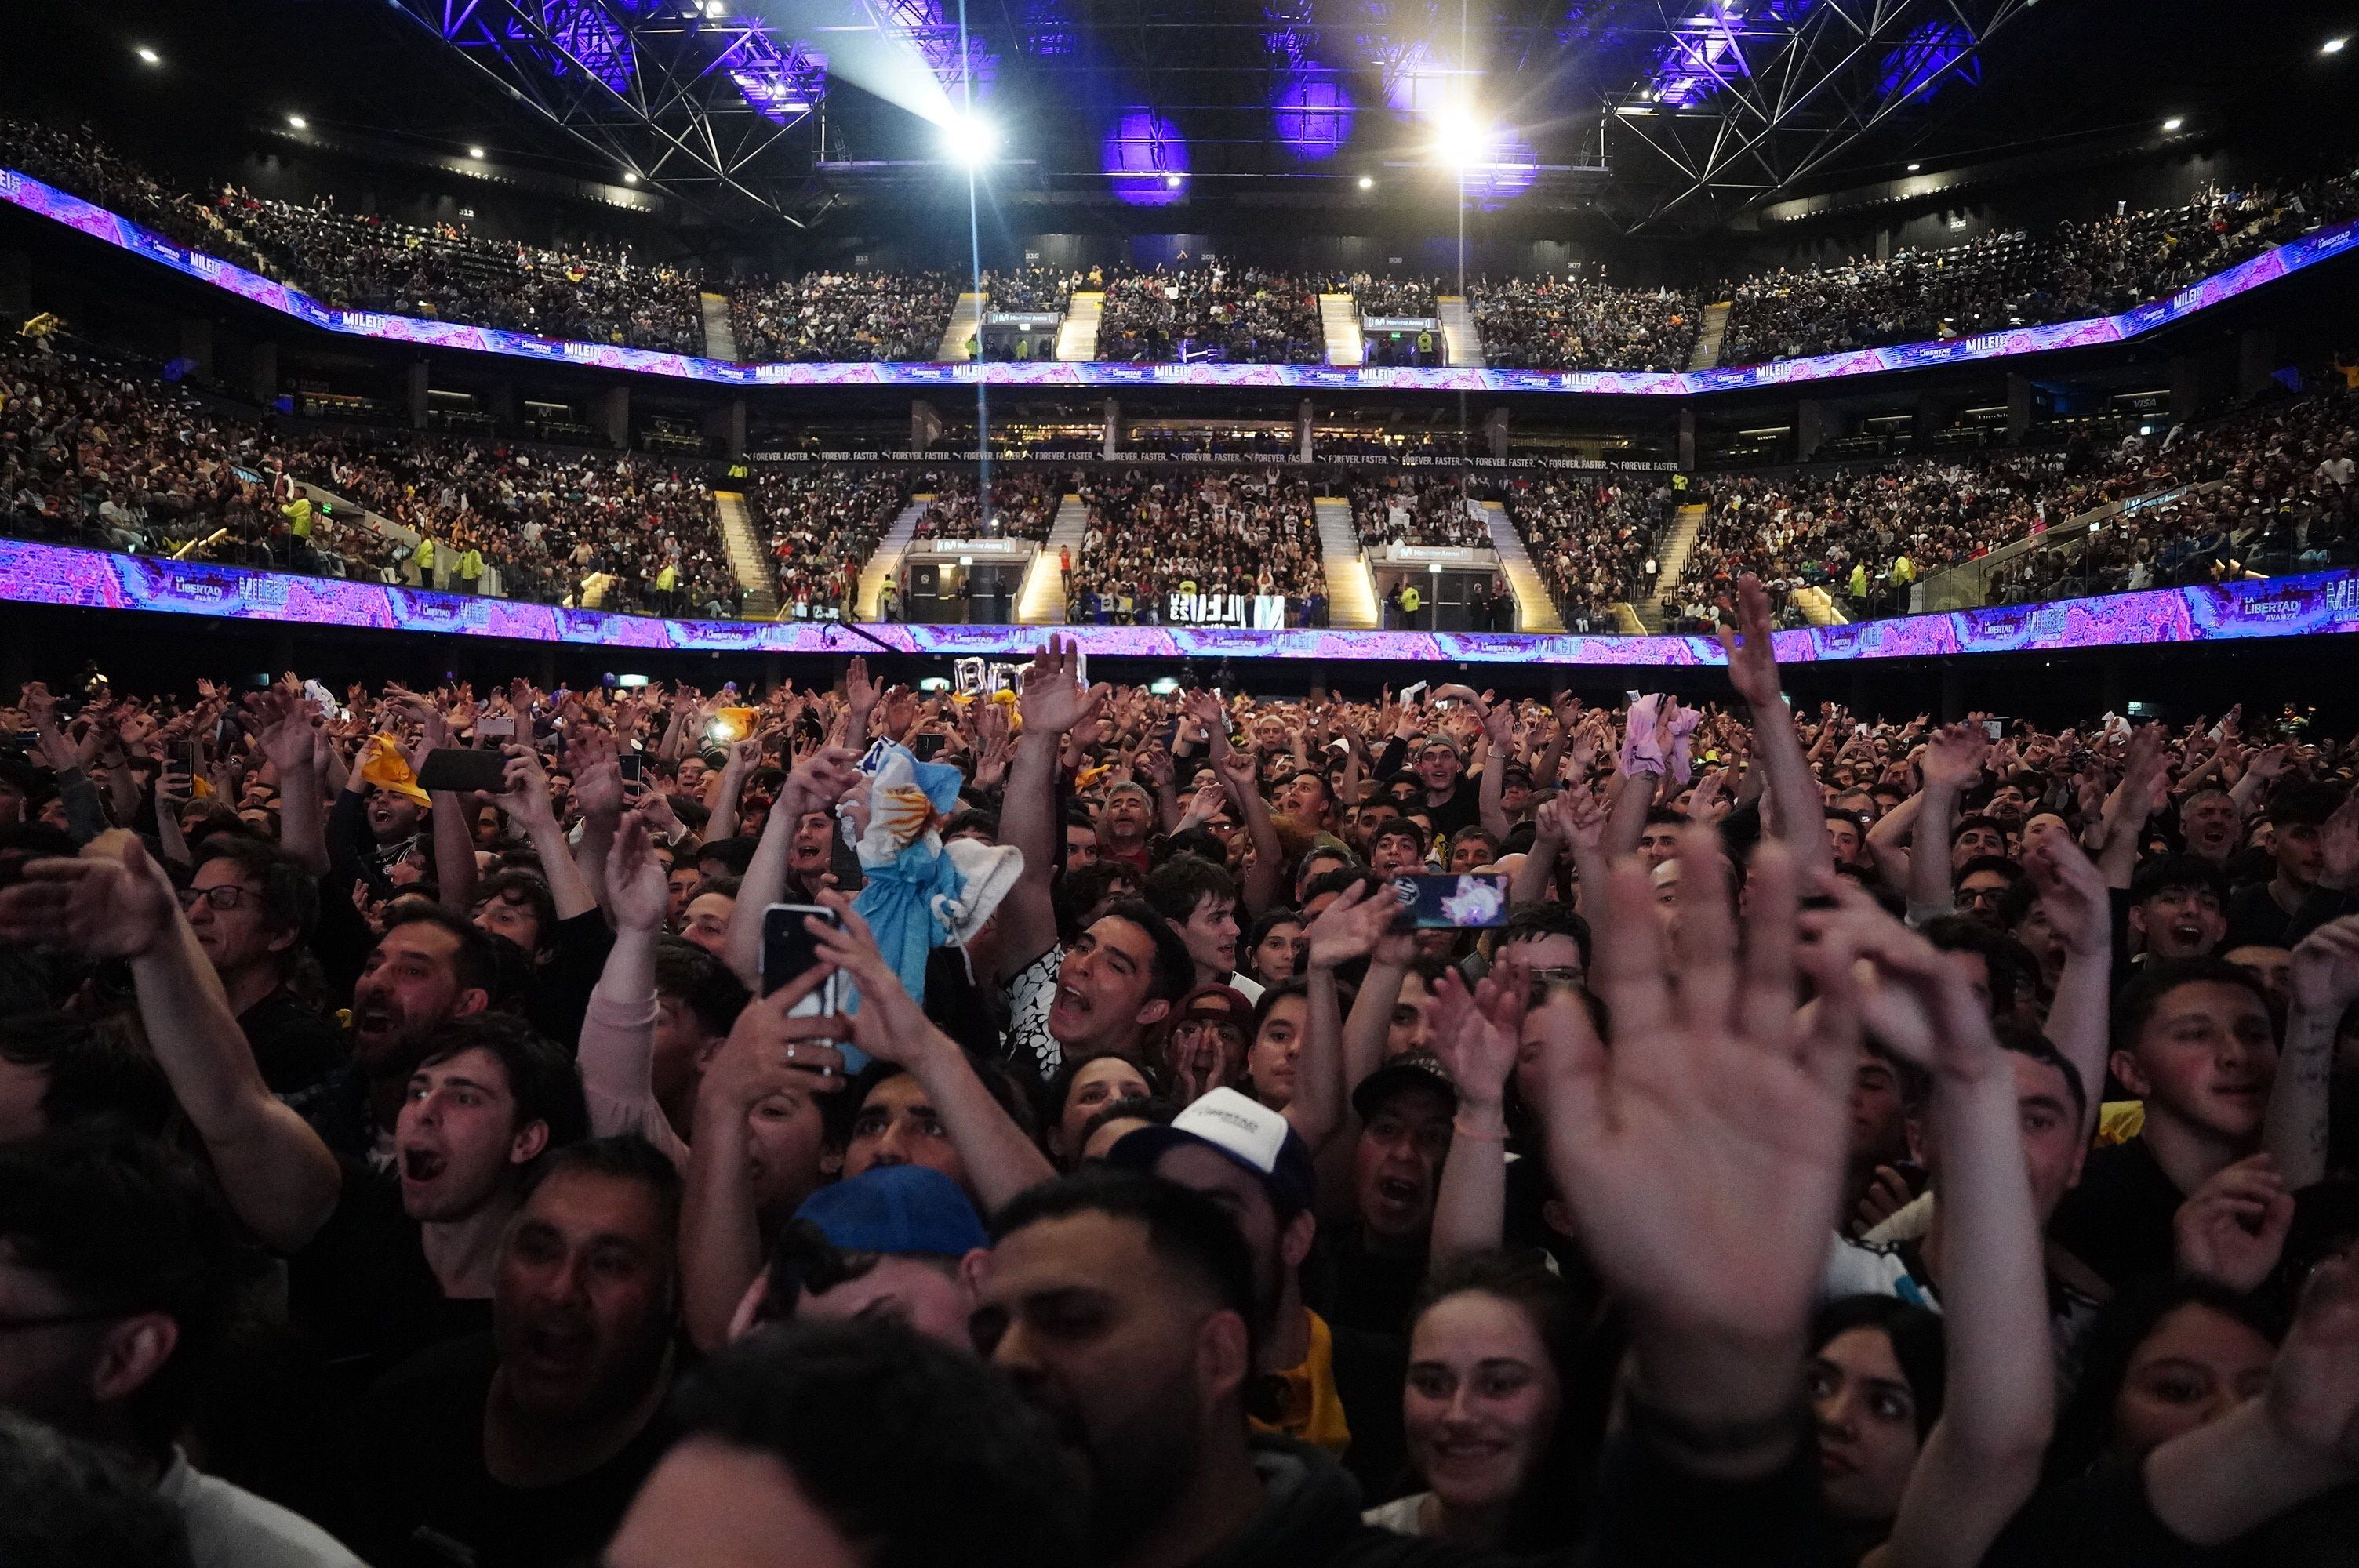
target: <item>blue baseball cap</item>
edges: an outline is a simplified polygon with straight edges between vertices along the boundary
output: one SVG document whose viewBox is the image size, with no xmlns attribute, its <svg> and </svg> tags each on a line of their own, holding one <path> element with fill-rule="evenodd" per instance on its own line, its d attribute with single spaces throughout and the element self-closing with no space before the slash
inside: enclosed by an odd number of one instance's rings
<svg viewBox="0 0 2359 1568">
<path fill-rule="evenodd" d="M 929 1167 L 908 1164 L 875 1166 L 857 1176 L 821 1188 L 800 1206 L 795 1217 L 814 1223 L 831 1245 L 842 1251 L 894 1255 L 924 1254 L 956 1258 L 990 1246 L 989 1237 L 966 1193 L 952 1179 Z"/>
</svg>

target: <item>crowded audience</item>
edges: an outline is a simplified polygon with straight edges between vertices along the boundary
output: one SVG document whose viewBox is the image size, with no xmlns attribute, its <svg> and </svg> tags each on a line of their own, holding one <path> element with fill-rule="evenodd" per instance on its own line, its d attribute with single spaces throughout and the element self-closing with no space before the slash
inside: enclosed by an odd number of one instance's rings
<svg viewBox="0 0 2359 1568">
<path fill-rule="evenodd" d="M 1488 366 L 1538 370 L 1625 370 L 1675 371 L 1687 369 L 1701 326 L 1702 305 L 1690 295 L 1668 289 L 1628 288 L 1606 282 L 1601 270 L 1595 276 L 1482 279 L 1471 287 L 1472 305 Z"/>
<path fill-rule="evenodd" d="M 1492 543 L 1487 520 L 1468 480 L 1453 476 L 1447 478 L 1398 478 L 1353 484 L 1351 496 L 1355 530 L 1364 545 L 1410 545 L 1461 547 L 1488 547 Z"/>
<path fill-rule="evenodd" d="M 888 686 L 859 658 L 768 689 L 429 685 L 27 683 L 1 714 L 0 1134 L 0 1553 L 33 1564 L 426 1564 L 1397 1563 L 2328 1562 L 2359 1507 L 2359 1187 L 2350 1135 L 2359 1081 L 2359 740 L 2243 708 L 2186 725 L 1894 718 L 1785 702 L 1760 584 L 1734 595 L 1725 703 L 1430 690 L 1305 699 L 1082 684 L 1073 650 L 1049 639 L 1003 700 Z M 455 793 L 452 754 L 491 752 L 497 790 Z"/>
<path fill-rule="evenodd" d="M 1229 603 L 1283 598 L 1287 625 L 1322 625 L 1326 596 L 1321 554 L 1310 483 L 1279 471 L 1258 470 L 1166 478 L 1140 470 L 1084 472 L 1078 493 L 1088 515 L 1082 552 L 1063 571 L 1068 620 L 1075 622 L 1158 623 L 1168 618 L 1172 597 L 1193 600 L 1200 596 Z"/>
<path fill-rule="evenodd" d="M 1677 504 L 1701 496 L 1675 491 L 1668 477 L 1611 471 L 1593 476 L 1552 475 L 1511 481 L 1504 489 L 1504 503 L 1527 549 L 1528 558 L 1570 631 L 1603 633 L 1625 630 L 1617 609 L 1649 592 L 1655 579 L 1654 550 Z"/>
<path fill-rule="evenodd" d="M 739 360 L 746 362 L 929 361 L 936 358 L 962 285 L 947 273 L 902 274 L 861 270 L 815 272 L 793 280 L 741 279 L 731 287 L 731 311 Z"/>
<path fill-rule="evenodd" d="M 793 619 L 853 619 L 859 573 L 908 502 L 909 488 L 906 476 L 891 469 L 799 466 L 758 469 L 748 500 L 772 552 L 781 614 Z"/>
<path fill-rule="evenodd" d="M 1063 498 L 1078 481 L 1071 472 L 1049 469 L 999 469 L 991 481 L 991 503 L 986 513 L 974 475 L 960 472 L 929 472 L 916 481 L 917 488 L 932 495 L 916 525 L 916 539 L 951 542 L 991 538 L 1044 541 L 1051 528 Z"/>
<path fill-rule="evenodd" d="M 1167 362 L 1201 360 L 1264 363 L 1318 363 L 1325 358 L 1315 281 L 1276 271 L 1209 260 L 1146 271 L 1116 271 L 1106 282 L 1096 354 L 1101 361 Z"/>
</svg>

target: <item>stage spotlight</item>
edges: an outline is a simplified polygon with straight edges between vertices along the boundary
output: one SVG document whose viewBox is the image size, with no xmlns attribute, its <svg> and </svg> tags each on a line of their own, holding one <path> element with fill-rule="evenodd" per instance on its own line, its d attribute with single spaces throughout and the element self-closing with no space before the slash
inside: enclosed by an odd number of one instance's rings
<svg viewBox="0 0 2359 1568">
<path fill-rule="evenodd" d="M 1453 112 L 1442 115 L 1437 122 L 1435 149 L 1442 162 L 1462 170 L 1478 168 L 1490 163 L 1495 133 L 1464 112 Z"/>
<path fill-rule="evenodd" d="M 1369 190 L 1374 189 L 1375 183 L 1372 176 L 1363 175 L 1358 178 L 1358 188 L 1363 190 Z"/>
<path fill-rule="evenodd" d="M 1921 163 L 1912 162 L 1906 166 L 1906 171 L 1912 174 L 1919 171 L 1921 168 Z"/>
<path fill-rule="evenodd" d="M 292 129 L 301 130 L 307 128 L 308 123 L 305 117 L 299 114 L 288 114 L 288 123 Z"/>
<path fill-rule="evenodd" d="M 1177 172 L 1165 174 L 1163 184 L 1167 189 L 1179 190 L 1184 183 L 1184 177 Z"/>
<path fill-rule="evenodd" d="M 2185 122 L 2181 117 L 2174 116 L 2163 121 L 2161 128 L 2166 132 L 2175 132 L 2180 129 Z"/>
<path fill-rule="evenodd" d="M 976 168 L 993 161 L 1000 148 L 1001 135 L 997 127 L 979 114 L 955 112 L 944 129 L 943 141 L 944 150 L 951 160 L 965 168 Z"/>
<path fill-rule="evenodd" d="M 160 65 L 160 55 L 150 47 L 141 46 L 135 49 L 138 59 L 150 66 Z"/>
<path fill-rule="evenodd" d="M 471 146 L 467 150 L 468 157 L 473 159 L 483 160 L 487 157 L 486 150 L 483 147 Z"/>
<path fill-rule="evenodd" d="M 2349 39 L 2343 37 L 2338 37 L 2326 41 L 2321 48 L 2321 54 L 2331 56 L 2338 54 L 2345 49 Z"/>
<path fill-rule="evenodd" d="M 635 170 L 625 170 L 623 174 L 623 180 L 626 185 L 635 186 L 639 182 L 639 177 Z"/>
</svg>

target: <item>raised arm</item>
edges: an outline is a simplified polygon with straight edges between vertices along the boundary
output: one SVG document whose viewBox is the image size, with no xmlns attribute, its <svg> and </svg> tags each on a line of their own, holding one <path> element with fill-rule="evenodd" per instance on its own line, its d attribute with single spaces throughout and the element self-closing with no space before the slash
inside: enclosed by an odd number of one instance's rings
<svg viewBox="0 0 2359 1568">
<path fill-rule="evenodd" d="M 831 747 L 814 752 L 788 775 L 765 824 L 765 829 L 741 883 L 724 940 L 723 960 L 747 989 L 759 991 L 762 914 L 769 904 L 783 902 L 792 839 L 799 818 L 810 811 L 831 809 L 853 782 L 857 755 L 845 748 Z"/>
<path fill-rule="evenodd" d="M 1454 969 L 1441 979 L 1436 1002 L 1435 1050 L 1459 1093 L 1449 1156 L 1443 1166 L 1434 1207 L 1429 1269 L 1436 1273 L 1459 1258 L 1503 1245 L 1506 1195 L 1505 1090 L 1517 1057 L 1530 979 L 1514 949 L 1509 949 L 1471 993 Z"/>
<path fill-rule="evenodd" d="M 2113 950 L 2111 901 L 2098 868 L 2065 834 L 2048 834 L 2023 860 L 2051 925 L 2064 946 L 2066 956 L 2043 1032 L 2078 1074 L 2086 1095 L 2082 1137 L 2094 1133 L 2110 1054 Z"/>
<path fill-rule="evenodd" d="M 990 1092 L 960 1046 L 929 1020 L 880 953 L 864 921 L 843 895 L 831 892 L 821 896 L 839 914 L 841 924 L 832 927 L 814 917 L 806 922 L 819 941 L 820 956 L 851 977 L 859 989 L 859 1006 L 849 1022 L 853 1042 L 875 1058 L 901 1065 L 919 1083 L 965 1165 L 974 1195 L 986 1215 L 996 1211 L 1027 1188 L 1055 1176 L 1056 1169 Z"/>
<path fill-rule="evenodd" d="M 1009 768 L 1001 813 L 1001 842 L 1018 848 L 1023 859 L 1022 872 L 1003 901 L 996 917 L 1001 956 L 999 979 L 1004 982 L 1051 949 L 1058 942 L 1052 892 L 1063 829 L 1058 805 L 1057 772 L 1063 736 L 1097 708 L 1109 689 L 1102 683 L 1084 691 L 1077 683 L 1075 646 L 1071 640 L 1051 636 L 1023 673 L 1018 708 L 1024 733 Z"/>
<path fill-rule="evenodd" d="M 1281 883 L 1283 851 L 1268 804 L 1261 793 L 1256 774 L 1256 753 L 1215 741 L 1213 751 L 1215 768 L 1229 799 L 1245 825 L 1255 850 L 1254 860 L 1243 879 L 1240 895 L 1246 910 L 1257 919 L 1276 903 Z"/>
<path fill-rule="evenodd" d="M 1757 578 L 1749 573 L 1740 579 L 1736 600 L 1737 624 L 1719 631 L 1733 686 L 1750 707 L 1754 760 L 1762 768 L 1776 810 L 1775 836 L 1793 848 L 1799 871 L 1807 877 L 1834 869 L 1824 825 L 1822 796 L 1804 754 L 1789 708 L 1784 700 L 1773 645 L 1767 596 Z"/>
<path fill-rule="evenodd" d="M 1885 914 L 1864 892 L 1830 876 L 1821 887 L 1836 901 L 1834 912 L 1807 917 L 1821 939 L 1823 969 L 1857 991 L 1855 1006 L 1880 1042 L 1929 1074 L 1928 1124 L 1941 1151 L 1943 1328 L 1948 1397 L 1906 1488 L 1892 1536 L 1869 1561 L 1882 1568 L 1972 1568 L 2034 1488 L 2053 1420 L 2054 1376 L 2039 1224 L 2026 1168 L 2015 1077 L 1958 963 Z M 1863 981 L 1854 959 L 1865 957 L 1872 979 Z"/>
<path fill-rule="evenodd" d="M 265 720 L 257 735 L 257 745 L 277 772 L 280 800 L 279 837 L 282 846 L 298 858 L 313 877 L 324 876 L 330 869 L 321 776 L 318 769 L 315 728 L 299 690 L 275 687 L 257 699 L 257 717 Z"/>
<path fill-rule="evenodd" d="M 1482 825 L 1503 846 L 1512 827 L 1502 806 L 1506 766 L 1511 757 L 1511 739 L 1515 705 L 1508 700 L 1480 708 L 1485 741 L 1485 756 L 1478 789 L 1478 803 Z"/>
<path fill-rule="evenodd" d="M 261 1242 L 282 1254 L 299 1249 L 315 1234 L 335 1206 L 341 1178 L 333 1156 L 302 1118 L 270 1093 L 218 979 L 180 909 L 171 881 L 134 834 L 116 830 L 92 840 L 78 858 L 34 860 L 22 869 L 22 881 L 0 893 L 0 941 L 55 945 L 89 960 L 117 958 L 129 962 L 142 1023 L 154 1055 L 200 1138 L 234 1211 Z"/>
<path fill-rule="evenodd" d="M 606 861 L 607 906 L 614 915 L 615 935 L 586 1011 L 577 1058 L 595 1133 L 641 1132 L 677 1158 L 685 1149 L 657 1102 L 654 1070 L 657 1016 L 656 953 L 668 907 L 667 884 L 645 817 L 634 811 L 623 817 L 613 853 Z"/>
<path fill-rule="evenodd" d="M 2327 1173 L 2329 1087 L 2333 1066 L 2335 1035 L 2341 1019 L 2359 995 L 2359 916 L 2346 916 L 2317 928 L 2299 942 L 2291 955 L 2289 1007 L 2285 1047 L 2277 1065 L 2267 1113 L 2264 1142 L 2288 1190 L 2296 1192 L 2322 1181 Z"/>
<path fill-rule="evenodd" d="M 1955 911 L 1949 843 L 1958 817 L 1958 805 L 1963 791 L 1978 777 L 1990 748 L 1987 739 L 1966 724 L 1951 724 L 1934 733 L 1920 762 L 1923 783 L 1913 827 L 1908 889 L 1908 914 L 1912 925 Z"/>
<path fill-rule="evenodd" d="M 1351 1087 L 1359 1080 L 1347 1068 L 1337 968 L 1365 956 L 1386 935 L 1398 903 L 1387 889 L 1371 890 L 1362 883 L 1341 893 L 1304 932 L 1308 1013 L 1293 1096 L 1283 1114 L 1314 1153 L 1330 1141 L 1345 1116 Z"/>
<path fill-rule="evenodd" d="M 537 855 L 560 922 L 596 909 L 596 897 L 576 860 L 559 824 L 548 780 L 533 747 L 512 742 L 502 749 L 506 760 L 504 775 L 505 792 L 494 798 L 504 814 L 524 829 Z"/>
</svg>

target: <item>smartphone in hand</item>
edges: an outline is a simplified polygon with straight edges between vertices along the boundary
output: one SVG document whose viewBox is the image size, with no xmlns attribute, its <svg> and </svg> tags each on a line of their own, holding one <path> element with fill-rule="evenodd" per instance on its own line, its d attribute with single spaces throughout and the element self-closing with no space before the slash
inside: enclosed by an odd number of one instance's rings
<svg viewBox="0 0 2359 1568">
<path fill-rule="evenodd" d="M 1393 925 L 1396 932 L 1432 929 L 1486 929 L 1504 925 L 1508 910 L 1510 878 L 1505 871 L 1401 875 L 1394 878 L 1391 886 L 1402 907 Z"/>
<path fill-rule="evenodd" d="M 761 992 L 767 997 L 824 963 L 818 950 L 818 939 L 804 923 L 814 918 L 832 927 L 841 924 L 836 912 L 816 904 L 772 903 L 764 910 L 760 965 Z M 833 1017 L 840 1011 L 841 974 L 830 974 L 810 996 L 795 1005 L 789 1017 Z M 848 1076 L 866 1066 L 869 1058 L 847 1042 L 837 1042 Z"/>
</svg>

